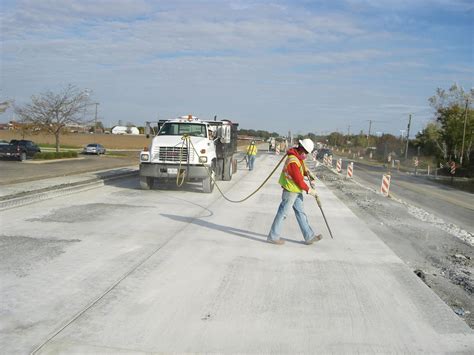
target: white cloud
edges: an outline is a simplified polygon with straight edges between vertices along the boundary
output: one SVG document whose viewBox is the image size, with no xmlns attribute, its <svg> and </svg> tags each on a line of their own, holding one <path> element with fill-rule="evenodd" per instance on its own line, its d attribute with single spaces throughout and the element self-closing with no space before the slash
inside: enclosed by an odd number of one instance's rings
<svg viewBox="0 0 474 355">
<path fill-rule="evenodd" d="M 470 0 L 346 0 L 347 3 L 355 7 L 369 7 L 387 10 L 401 10 L 423 8 L 429 8 L 438 7 L 450 11 L 469 11 L 474 9 L 474 3 Z"/>
<path fill-rule="evenodd" d="M 302 124 L 316 114 L 320 117 L 331 117 L 323 121 L 328 125 L 353 117 L 375 118 L 386 112 L 397 118 L 398 111 L 388 105 L 392 103 L 410 106 L 424 105 L 436 82 L 439 87 L 440 70 L 450 70 L 449 78 L 469 72 L 473 68 L 453 62 L 441 67 L 434 67 L 432 58 L 443 53 L 444 47 L 435 50 L 415 33 L 395 33 L 365 22 L 363 18 L 349 12 L 313 10 L 292 5 L 291 1 L 275 4 L 269 1 L 152 1 L 140 0 L 96 1 L 24 0 L 16 3 L 16 7 L 3 10 L 2 64 L 5 90 L 20 101 L 47 89 L 53 90 L 70 82 L 93 89 L 103 114 L 109 121 L 138 119 L 140 123 L 159 112 L 165 117 L 189 111 L 206 116 L 221 112 L 242 119 L 244 126 L 251 126 L 255 117 L 274 117 L 273 121 L 263 121 L 283 131 L 287 129 L 285 117 L 295 117 L 295 124 Z M 425 78 L 428 70 L 436 72 L 432 78 Z"/>
</svg>

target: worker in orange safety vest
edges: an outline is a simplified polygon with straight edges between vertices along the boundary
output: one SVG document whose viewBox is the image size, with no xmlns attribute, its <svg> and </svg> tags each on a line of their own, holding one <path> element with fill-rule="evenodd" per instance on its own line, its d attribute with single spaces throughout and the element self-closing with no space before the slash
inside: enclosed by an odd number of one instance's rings
<svg viewBox="0 0 474 355">
<path fill-rule="evenodd" d="M 307 169 L 304 163 L 306 156 L 312 152 L 314 148 L 314 142 L 307 138 L 299 141 L 299 145 L 287 151 L 287 158 L 280 177 L 279 182 L 283 189 L 282 194 L 282 199 L 270 230 L 267 240 L 270 243 L 278 245 L 284 244 L 284 240 L 280 238 L 281 229 L 285 218 L 287 217 L 289 210 L 292 207 L 306 244 L 309 245 L 322 239 L 322 234 L 316 235 L 309 224 L 307 215 L 304 211 L 303 200 L 303 191 L 317 198 L 316 190 L 305 183 L 304 176 L 307 176 L 310 180 L 314 180 L 315 176 Z"/>
</svg>

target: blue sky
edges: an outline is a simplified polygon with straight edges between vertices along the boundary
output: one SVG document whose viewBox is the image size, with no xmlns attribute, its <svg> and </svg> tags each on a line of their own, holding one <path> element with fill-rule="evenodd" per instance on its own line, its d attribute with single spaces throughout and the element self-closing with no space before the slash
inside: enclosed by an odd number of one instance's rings
<svg viewBox="0 0 474 355">
<path fill-rule="evenodd" d="M 99 103 L 99 116 L 108 127 L 120 121 L 141 125 L 146 121 L 191 113 L 207 120 L 216 115 L 239 122 L 242 128 L 261 129 L 285 133 L 290 130 L 296 133 L 328 133 L 334 131 L 366 132 L 372 119 L 372 133 L 385 132 L 398 135 L 406 127 L 409 113 L 413 114 L 413 132 L 420 130 L 434 115 L 427 102 L 438 87 L 447 88 L 455 82 L 467 89 L 472 88 L 474 75 L 473 41 L 474 3 L 470 0 L 386 0 L 302 1 L 200 0 L 191 1 L 105 0 L 3 0 L 0 11 L 1 27 L 1 99 L 14 99 L 18 105 L 28 102 L 31 96 L 48 90 L 57 91 L 71 83 L 82 89 L 92 89 L 92 99 Z M 14 117 L 10 109 L 0 119 L 5 121 Z"/>
</svg>

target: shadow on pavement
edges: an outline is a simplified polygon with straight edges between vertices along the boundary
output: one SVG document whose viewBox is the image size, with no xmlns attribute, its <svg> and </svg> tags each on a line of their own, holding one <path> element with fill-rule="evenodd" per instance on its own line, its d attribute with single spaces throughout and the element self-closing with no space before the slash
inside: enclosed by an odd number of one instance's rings
<svg viewBox="0 0 474 355">
<path fill-rule="evenodd" d="M 197 218 L 189 217 L 167 214 L 161 214 L 161 215 L 170 219 L 178 222 L 182 222 L 192 224 L 211 229 L 220 231 L 240 237 L 263 243 L 267 243 L 266 241 L 267 235 L 262 234 L 249 231 L 232 227 L 221 225 L 210 222 Z M 259 238 L 257 237 L 263 237 L 264 239 Z"/>
<path fill-rule="evenodd" d="M 153 188 L 149 191 L 171 191 L 169 192 L 179 191 L 184 192 L 203 193 L 202 188 L 202 182 L 185 182 L 181 187 L 177 186 L 175 179 L 170 179 L 162 181 L 155 179 Z M 104 179 L 104 185 L 107 185 L 124 188 L 138 190 L 142 190 L 140 186 L 140 179 L 138 173 L 134 174 L 130 174 L 130 176 L 125 178 L 107 178 L 107 174 L 104 176 L 106 177 L 97 175 L 98 179 Z M 118 169 L 113 171 L 116 173 L 119 173 Z M 124 175 L 126 175 L 127 168 L 123 170 L 125 171 Z M 131 184 L 131 180 L 133 183 Z"/>
</svg>

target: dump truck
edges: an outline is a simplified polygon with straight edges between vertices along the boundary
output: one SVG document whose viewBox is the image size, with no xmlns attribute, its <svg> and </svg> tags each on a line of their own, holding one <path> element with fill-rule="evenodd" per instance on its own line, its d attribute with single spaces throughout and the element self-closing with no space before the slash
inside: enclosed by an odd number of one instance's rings
<svg viewBox="0 0 474 355">
<path fill-rule="evenodd" d="M 219 180 L 230 181 L 237 168 L 237 162 L 234 157 L 237 150 L 237 132 L 238 124 L 227 120 L 202 120 L 192 115 L 188 115 L 168 120 L 158 120 L 155 127 L 152 122 L 146 122 L 145 132 L 147 136 L 153 135 L 150 146 L 140 152 L 140 168 L 139 172 L 141 189 L 151 190 L 155 183 L 175 180 L 179 186 L 186 182 L 201 182 L 203 192 L 210 193 L 214 190 L 214 181 Z"/>
</svg>

